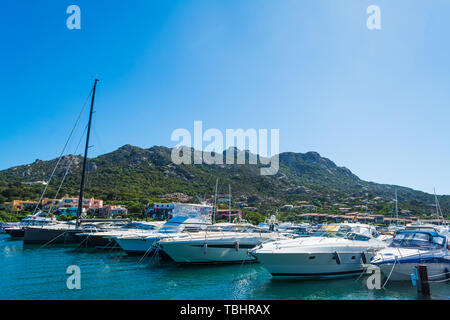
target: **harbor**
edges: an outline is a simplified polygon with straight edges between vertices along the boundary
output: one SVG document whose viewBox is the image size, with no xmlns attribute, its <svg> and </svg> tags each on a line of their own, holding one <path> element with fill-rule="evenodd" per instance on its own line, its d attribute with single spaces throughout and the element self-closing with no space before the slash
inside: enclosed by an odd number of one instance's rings
<svg viewBox="0 0 450 320">
<path fill-rule="evenodd" d="M 248 264 L 209 266 L 182 266 L 169 262 L 149 258 L 139 262 L 142 257 L 128 256 L 116 251 L 107 252 L 56 245 L 50 248 L 42 248 L 34 245 L 28 246 L 17 240 L 11 240 L 6 234 L 0 234 L 0 241 L 0 299 L 29 299 L 33 300 L 64 299 L 169 299 L 226 299 L 230 300 L 251 299 L 325 299 L 370 299 L 390 300 L 429 299 L 420 295 L 410 282 L 392 282 L 383 290 L 369 290 L 366 285 L 367 277 L 316 281 L 297 281 L 274 280 L 260 264 Z M 69 290 L 66 286 L 67 277 L 66 270 L 68 265 L 78 264 L 82 270 L 81 281 L 81 290 Z M 448 299 L 449 284 L 433 284 L 431 299 Z"/>
<path fill-rule="evenodd" d="M 169 221 L 132 222 L 122 219 L 82 220 L 78 226 L 73 222 L 59 222 L 36 215 L 34 219 L 27 219 L 14 225 L 3 226 L 5 233 L 0 234 L 0 266 L 2 286 L 0 299 L 220 299 L 232 300 L 251 299 L 313 299 L 336 300 L 345 299 L 378 300 L 449 299 L 450 261 L 448 238 L 448 226 L 419 223 L 394 227 L 392 232 L 379 233 L 376 227 L 366 224 L 346 222 L 320 225 L 283 223 L 278 221 L 275 216 L 256 226 L 242 221 L 214 223 L 214 207 L 209 205 L 177 203 Z M 426 284 L 429 288 L 428 292 L 419 290 L 419 279 L 413 279 L 414 271 L 419 265 L 429 269 Z M 53 238 L 29 241 L 27 234 L 31 229 L 34 235 L 42 232 L 47 236 L 50 231 Z M 70 284 L 71 272 L 74 268 L 78 270 L 76 287 Z M 374 275 L 380 277 L 372 281 Z"/>
</svg>

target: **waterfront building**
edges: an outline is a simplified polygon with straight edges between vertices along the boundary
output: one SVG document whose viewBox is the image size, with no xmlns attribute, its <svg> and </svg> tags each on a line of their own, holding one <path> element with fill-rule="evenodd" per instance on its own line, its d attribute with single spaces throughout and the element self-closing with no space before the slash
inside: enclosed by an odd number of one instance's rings
<svg viewBox="0 0 450 320">
<path fill-rule="evenodd" d="M 86 210 L 91 209 L 95 210 L 103 207 L 103 200 L 98 200 L 93 198 L 87 199 L 89 198 L 83 198 L 82 205 L 83 208 L 88 209 Z M 59 205 L 60 208 L 69 208 L 78 207 L 78 198 L 62 198 Z"/>
<path fill-rule="evenodd" d="M 98 210 L 99 214 L 102 215 L 107 216 L 126 215 L 128 214 L 128 210 L 125 208 L 120 206 L 110 205 L 106 205 L 104 206 Z"/>
<path fill-rule="evenodd" d="M 61 207 L 56 211 L 53 213 L 60 215 L 77 216 L 78 207 Z M 84 208 L 82 208 L 82 213 L 85 213 L 86 211 L 86 209 Z"/>
<path fill-rule="evenodd" d="M 55 199 L 47 198 L 43 198 L 41 202 L 41 206 L 42 210 L 48 210 L 52 208 L 57 209 L 60 205 L 61 199 Z"/>
<path fill-rule="evenodd" d="M 174 203 L 155 203 L 147 207 L 146 213 L 147 215 L 151 215 L 154 219 L 159 219 L 164 220 L 169 218 L 175 207 Z"/>
<path fill-rule="evenodd" d="M 8 212 L 14 214 L 19 213 L 23 211 L 33 211 L 37 204 L 37 201 L 21 200 L 14 200 L 10 202 L 5 202 L 3 205 L 3 209 Z"/>
<path fill-rule="evenodd" d="M 220 219 L 221 218 L 229 218 L 230 215 L 231 217 L 232 219 L 237 218 L 242 218 L 242 211 L 238 209 L 232 209 L 230 214 L 230 210 L 228 209 L 218 209 L 217 212 L 216 217 Z"/>
</svg>

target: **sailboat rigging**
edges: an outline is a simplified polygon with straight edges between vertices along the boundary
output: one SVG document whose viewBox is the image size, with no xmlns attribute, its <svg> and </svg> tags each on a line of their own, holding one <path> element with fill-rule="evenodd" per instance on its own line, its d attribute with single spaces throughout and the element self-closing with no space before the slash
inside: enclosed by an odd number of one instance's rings
<svg viewBox="0 0 450 320">
<path fill-rule="evenodd" d="M 93 110 L 96 91 L 97 82 L 100 80 L 96 79 L 95 78 L 93 89 L 93 94 L 92 92 L 90 111 L 89 116 L 89 120 L 87 130 L 85 149 L 85 151 L 83 161 L 81 180 L 80 187 L 80 191 L 79 195 L 77 212 L 76 221 L 76 228 L 78 228 L 80 224 L 80 219 L 82 211 L 83 203 L 84 186 L 85 180 L 86 169 L 87 157 L 89 145 L 90 132 L 91 128 Z"/>
</svg>

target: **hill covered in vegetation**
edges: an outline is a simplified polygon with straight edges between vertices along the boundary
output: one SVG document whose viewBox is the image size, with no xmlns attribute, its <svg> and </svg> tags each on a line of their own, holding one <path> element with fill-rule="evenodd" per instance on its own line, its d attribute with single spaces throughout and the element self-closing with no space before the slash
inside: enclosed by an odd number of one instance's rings
<svg viewBox="0 0 450 320">
<path fill-rule="evenodd" d="M 315 152 L 299 153 L 286 152 L 279 155 L 280 168 L 277 174 L 270 176 L 260 175 L 260 165 L 245 164 L 221 165 L 200 164 L 196 165 L 174 164 L 171 160 L 171 148 L 156 146 L 147 149 L 126 145 L 114 151 L 89 159 L 86 183 L 86 196 L 99 198 L 109 203 L 121 203 L 126 205 L 133 211 L 140 212 L 147 203 L 158 200 L 161 194 L 176 192 L 182 192 L 193 197 L 195 202 L 213 195 L 216 179 L 219 179 L 219 193 L 228 193 L 228 184 L 231 185 L 233 200 L 243 199 L 251 206 L 257 206 L 265 211 L 272 211 L 284 204 L 306 201 L 315 205 L 319 211 L 328 211 L 333 203 L 344 202 L 348 204 L 359 203 L 378 197 L 385 199 L 384 205 L 372 208 L 377 213 L 386 214 L 392 210 L 392 199 L 397 188 L 400 208 L 430 215 L 435 211 L 433 195 L 405 187 L 382 184 L 361 180 L 347 168 L 338 166 L 332 161 Z M 44 186 L 25 186 L 23 182 L 48 179 L 59 159 L 47 161 L 37 160 L 31 164 L 14 167 L 0 171 L 0 203 L 17 199 L 37 200 Z M 47 196 L 53 197 L 67 170 L 67 175 L 58 196 L 73 196 L 78 195 L 82 157 L 78 155 L 70 155 L 62 158 L 48 189 Z M 440 205 L 445 214 L 450 208 L 450 196 L 439 196 Z"/>
</svg>

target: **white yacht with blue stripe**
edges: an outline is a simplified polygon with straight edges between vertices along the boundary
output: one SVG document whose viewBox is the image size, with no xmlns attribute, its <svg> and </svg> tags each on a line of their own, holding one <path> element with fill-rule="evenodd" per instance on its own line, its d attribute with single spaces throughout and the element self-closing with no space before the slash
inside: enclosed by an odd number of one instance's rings
<svg viewBox="0 0 450 320">
<path fill-rule="evenodd" d="M 428 275 L 431 280 L 440 280 L 450 277 L 450 262 L 449 245 L 447 237 L 434 231 L 422 230 L 406 230 L 402 231 L 398 231 L 391 243 L 387 248 L 380 250 L 370 263 L 379 267 L 381 271 L 389 280 L 400 281 L 410 281 L 415 267 L 419 265 L 426 265 L 428 270 Z"/>
</svg>

